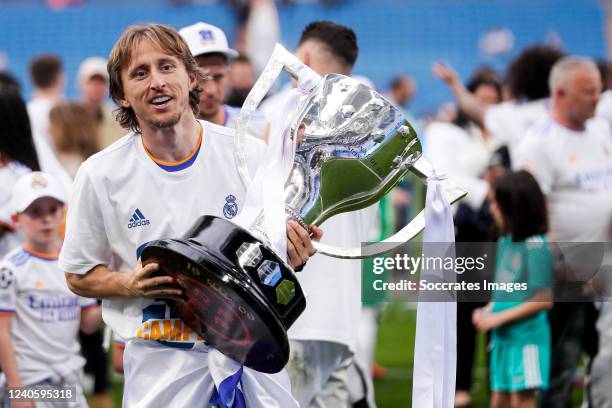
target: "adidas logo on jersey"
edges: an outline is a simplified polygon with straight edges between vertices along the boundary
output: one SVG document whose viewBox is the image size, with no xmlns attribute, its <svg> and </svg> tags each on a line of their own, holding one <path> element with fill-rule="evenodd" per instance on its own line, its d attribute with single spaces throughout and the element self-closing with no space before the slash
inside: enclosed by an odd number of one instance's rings
<svg viewBox="0 0 612 408">
<path fill-rule="evenodd" d="M 134 212 L 134 213 L 128 224 L 129 229 L 141 226 L 145 226 L 150 224 L 150 221 L 143 215 L 141 211 L 137 208 Z"/>
</svg>

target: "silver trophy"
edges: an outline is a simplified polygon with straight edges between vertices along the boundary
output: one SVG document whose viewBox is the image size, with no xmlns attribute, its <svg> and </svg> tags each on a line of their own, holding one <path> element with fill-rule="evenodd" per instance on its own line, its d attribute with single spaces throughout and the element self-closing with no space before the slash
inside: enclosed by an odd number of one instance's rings
<svg viewBox="0 0 612 408">
<path fill-rule="evenodd" d="M 331 74 L 324 77 L 310 93 L 303 96 L 291 128 L 290 136 L 295 142 L 296 149 L 293 169 L 285 189 L 286 215 L 306 227 L 312 223 L 319 225 L 328 218 L 338 213 L 362 209 L 376 202 L 410 171 L 424 182 L 435 173 L 433 167 L 421 155 L 421 145 L 415 132 L 401 110 L 377 92 L 356 80 L 340 74 Z M 305 73 L 312 76 L 312 71 L 282 46 L 277 45 L 265 69 L 246 99 L 239 116 L 235 141 L 235 155 L 241 177 L 247 187 L 252 181 L 246 164 L 244 142 L 251 116 L 283 70 L 296 79 Z M 425 227 L 424 209 L 407 225 L 391 237 L 363 248 L 341 248 L 315 243 L 319 253 L 339 258 L 364 258 L 382 254 L 412 239 Z M 466 195 L 466 191 L 450 179 L 442 179 L 443 194 L 451 205 Z M 260 216 L 252 228 L 261 232 L 263 221 Z M 298 144 L 298 128 L 305 133 Z"/>
<path fill-rule="evenodd" d="M 282 134 L 295 150 L 293 162 L 287 162 L 288 180 L 278 179 L 280 192 L 284 184 L 284 214 L 273 214 L 295 220 L 307 229 L 310 224 L 320 224 L 333 215 L 366 207 L 376 202 L 411 170 L 425 182 L 433 173 L 433 169 L 421 156 L 421 146 L 414 131 L 400 109 L 370 88 L 349 77 L 332 73 L 322 79 L 278 44 L 263 73 L 248 96 L 240 113 L 235 140 L 235 158 L 243 182 L 248 188 L 252 181 L 246 163 L 244 145 L 250 117 L 283 70 L 299 80 L 310 78 L 312 86 L 300 96 L 294 109 L 284 120 L 288 124 Z M 254 219 L 244 228 L 220 217 L 202 216 L 181 239 L 165 239 L 149 243 L 141 254 L 143 265 L 153 262 L 159 263 L 161 272 L 175 277 L 185 294 L 184 300 L 168 301 L 173 311 L 210 344 L 231 358 L 255 370 L 271 373 L 280 371 L 288 361 L 289 351 L 287 331 L 307 306 L 295 272 L 273 248 L 267 236 L 265 213 L 254 207 Z M 424 228 L 424 211 L 396 234 L 379 243 L 362 248 L 337 248 L 315 243 L 320 253 L 341 258 L 363 258 L 383 253 L 411 239 Z M 443 193 L 450 204 L 466 194 L 465 190 L 446 178 L 442 183 Z"/>
</svg>

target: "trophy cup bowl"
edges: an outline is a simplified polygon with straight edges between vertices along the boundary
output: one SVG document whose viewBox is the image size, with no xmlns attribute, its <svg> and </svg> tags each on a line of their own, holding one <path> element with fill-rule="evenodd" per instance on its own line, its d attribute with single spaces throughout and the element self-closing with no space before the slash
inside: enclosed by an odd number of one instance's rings
<svg viewBox="0 0 612 408">
<path fill-rule="evenodd" d="M 289 355 L 287 331 L 305 308 L 306 302 L 295 271 L 268 245 L 263 211 L 248 230 L 222 218 L 203 215 L 181 239 L 164 239 L 150 242 L 140 255 L 143 265 L 153 262 L 159 263 L 161 272 L 175 277 L 185 296 L 183 301 L 167 301 L 180 318 L 211 345 L 229 357 L 255 370 L 268 373 L 278 372 L 286 365 Z M 376 202 L 411 170 L 424 178 L 432 171 L 421 157 L 421 146 L 415 132 L 400 109 L 372 89 L 349 77 L 330 73 L 300 98 L 295 117 L 291 117 L 289 136 L 294 143 L 295 155 L 293 166 L 284 189 L 285 217 L 296 221 L 308 230 L 310 224 L 319 225 L 328 218 L 339 213 L 364 208 Z M 282 69 L 286 69 L 296 77 L 307 68 L 281 47 L 277 46 L 268 65 L 250 93 L 241 111 L 236 138 L 236 162 L 243 180 L 248 186 L 249 178 L 244 161 L 244 154 L 241 136 L 248 123 L 248 119 Z M 422 213 L 391 239 L 409 240 L 424 227 L 424 218 Z M 319 251 L 333 256 L 359 258 L 376 253 L 361 254 L 359 250 L 336 250 L 324 247 Z M 451 203 L 466 193 L 453 183 L 448 183 Z M 388 251 L 388 245 L 378 253 Z"/>
</svg>

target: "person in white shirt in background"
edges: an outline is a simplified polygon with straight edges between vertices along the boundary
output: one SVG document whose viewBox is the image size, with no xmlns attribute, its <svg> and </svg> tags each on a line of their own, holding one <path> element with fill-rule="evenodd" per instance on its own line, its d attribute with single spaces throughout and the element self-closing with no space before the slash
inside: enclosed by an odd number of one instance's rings
<svg viewBox="0 0 612 408">
<path fill-rule="evenodd" d="M 62 100 L 65 82 L 62 60 L 57 56 L 52 54 L 45 54 L 35 57 L 30 64 L 30 76 L 34 87 L 33 98 L 27 104 L 27 109 L 31 125 L 32 135 L 41 167 L 41 170 L 54 176 L 70 191 L 72 180 L 57 159 L 52 148 L 52 143 L 49 131 L 49 112 L 56 103 Z"/>
<path fill-rule="evenodd" d="M 115 119 L 112 112 L 117 107 L 107 101 L 108 95 L 109 78 L 106 66 L 107 62 L 105 58 L 95 56 L 84 59 L 79 66 L 77 80 L 80 93 L 80 102 L 83 106 L 93 117 L 97 128 L 98 138 L 95 142 L 102 148 L 106 147 L 124 135 L 124 130 Z"/>
<path fill-rule="evenodd" d="M 221 126 L 236 128 L 240 107 L 234 107 L 224 104 L 229 85 L 229 62 L 239 55 L 236 50 L 229 48 L 227 39 L 221 28 L 201 22 L 197 23 L 183 28 L 178 31 L 187 43 L 200 68 L 204 70 L 208 77 L 201 85 L 199 118 Z M 263 140 L 267 125 L 267 120 L 261 112 L 254 112 L 249 123 L 248 133 Z"/>
<path fill-rule="evenodd" d="M 433 122 L 425 128 L 423 133 L 424 145 L 424 156 L 428 158 L 436 168 L 447 174 L 452 174 L 454 179 L 467 190 L 468 194 L 463 202 L 476 212 L 482 206 L 490 187 L 486 180 L 482 178 L 493 152 L 501 146 L 501 141 L 485 128 L 468 119 L 464 112 L 460 110 L 461 123 Z M 473 91 L 465 90 L 471 93 L 478 103 L 486 109 L 493 109 L 500 101 L 500 90 L 495 88 L 494 82 L 488 82 L 484 79 L 475 78 L 469 82 L 474 82 Z"/>
<path fill-rule="evenodd" d="M 548 109 L 550 91 L 547 82 L 550 71 L 555 62 L 565 54 L 558 49 L 546 46 L 537 45 L 525 49 L 513 60 L 508 68 L 504 82 L 504 90 L 510 98 L 495 106 L 488 107 L 483 105 L 465 88 L 456 72 L 448 64 L 440 63 L 434 65 L 434 74 L 448 85 L 454 96 L 459 107 L 472 121 L 488 130 L 500 143 L 508 146 L 511 159 L 527 128 L 545 114 Z"/>
<path fill-rule="evenodd" d="M 290 348 L 290 359 L 287 368 L 292 384 L 292 392 L 302 407 L 342 407 L 347 405 L 349 400 L 348 381 L 348 371 L 356 347 L 361 306 L 361 260 L 342 260 L 318 254 L 313 256 L 298 277 L 307 299 L 306 309 L 289 330 Z M 310 24 L 304 29 L 295 55 L 318 74 L 339 73 L 349 76 L 358 54 L 357 40 L 353 30 L 348 27 L 325 21 L 318 21 Z M 337 215 L 324 222 L 325 232 L 322 243 L 346 247 L 358 247 L 368 239 L 368 233 L 374 220 L 378 205 L 366 209 Z M 270 119 L 286 101 L 284 94 L 279 97 L 275 95 L 265 105 L 272 109 Z"/>
<path fill-rule="evenodd" d="M 593 118 L 599 98 L 602 84 L 596 65 L 589 58 L 565 57 L 554 65 L 549 78 L 552 100 L 550 113 L 542 118 L 530 128 L 517 149 L 514 167 L 527 169 L 534 175 L 547 199 L 549 214 L 550 242 L 605 242 L 607 238 L 607 225 L 612 209 L 612 134 L 608 124 L 600 118 Z M 571 403 L 571 386 L 582 350 L 592 358 L 597 351 L 595 326 L 596 314 L 592 301 L 567 303 L 562 301 L 555 303 L 550 315 L 553 346 L 549 389 L 543 394 L 542 407 L 569 407 Z M 585 259 L 574 260 L 570 253 L 563 251 L 564 264 L 575 273 L 580 273 Z M 557 294 L 565 281 L 557 281 Z"/>
<path fill-rule="evenodd" d="M 28 102 L 27 107 L 32 125 L 33 134 L 41 135 L 47 143 L 51 143 L 49 132 L 49 113 L 52 107 L 63 98 L 65 83 L 65 79 L 62 60 L 57 55 L 49 54 L 36 56 L 30 63 L 30 78 L 34 87 L 32 99 Z"/>
</svg>

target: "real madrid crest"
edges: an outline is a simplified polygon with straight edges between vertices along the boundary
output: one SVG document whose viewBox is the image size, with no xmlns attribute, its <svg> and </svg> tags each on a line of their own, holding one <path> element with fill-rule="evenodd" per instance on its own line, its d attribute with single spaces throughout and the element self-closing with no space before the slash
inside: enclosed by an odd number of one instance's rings
<svg viewBox="0 0 612 408">
<path fill-rule="evenodd" d="M 236 197 L 230 194 L 230 195 L 226 196 L 225 200 L 226 202 L 223 208 L 223 212 L 224 216 L 228 219 L 230 219 L 234 218 L 237 214 L 238 210 L 238 206 L 236 202 Z"/>
</svg>

